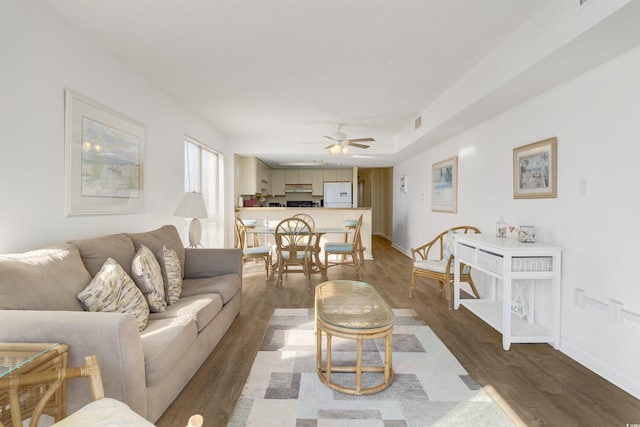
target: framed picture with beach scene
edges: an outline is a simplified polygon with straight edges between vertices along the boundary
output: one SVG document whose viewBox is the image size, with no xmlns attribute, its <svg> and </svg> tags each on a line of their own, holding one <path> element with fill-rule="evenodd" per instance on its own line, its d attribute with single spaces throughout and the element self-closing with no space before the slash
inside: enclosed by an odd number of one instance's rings
<svg viewBox="0 0 640 427">
<path fill-rule="evenodd" d="M 144 169 L 146 125 L 86 97 L 66 89 L 65 94 L 65 179 L 66 183 L 65 202 L 65 216 L 78 215 L 142 213 L 145 207 Z"/>
<path fill-rule="evenodd" d="M 439 162 L 432 165 L 432 211 L 437 212 L 457 213 L 457 172 L 458 160 L 457 156 Z"/>
<path fill-rule="evenodd" d="M 557 198 L 557 138 L 554 137 L 516 148 L 513 150 L 514 190 L 514 199 L 535 198 Z"/>
</svg>

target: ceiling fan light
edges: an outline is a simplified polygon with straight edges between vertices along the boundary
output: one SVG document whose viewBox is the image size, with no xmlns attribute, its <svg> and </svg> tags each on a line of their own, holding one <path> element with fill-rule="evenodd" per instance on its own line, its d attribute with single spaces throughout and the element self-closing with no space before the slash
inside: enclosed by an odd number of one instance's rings
<svg viewBox="0 0 640 427">
<path fill-rule="evenodd" d="M 331 146 L 329 150 L 331 154 L 335 154 L 340 153 L 341 149 L 340 145 L 336 144 L 335 144 Z"/>
<path fill-rule="evenodd" d="M 346 155 L 349 151 L 349 149 L 346 145 L 344 146 L 343 146 L 341 150 L 342 150 L 342 154 Z"/>
</svg>

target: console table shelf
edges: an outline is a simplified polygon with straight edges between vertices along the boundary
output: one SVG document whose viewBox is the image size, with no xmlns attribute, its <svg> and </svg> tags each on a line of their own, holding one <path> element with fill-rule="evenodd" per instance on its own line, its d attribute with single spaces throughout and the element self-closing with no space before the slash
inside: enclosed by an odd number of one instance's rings
<svg viewBox="0 0 640 427">
<path fill-rule="evenodd" d="M 455 235 L 456 243 L 454 297 L 454 310 L 463 305 L 503 335 L 503 348 L 507 351 L 512 343 L 551 343 L 555 349 L 559 349 L 561 281 L 561 247 L 542 243 L 522 243 L 514 239 L 506 238 L 499 238 L 489 235 L 478 234 L 472 235 Z M 487 298 L 460 300 L 460 279 L 459 275 L 461 263 L 471 266 L 477 271 L 487 274 L 492 277 L 491 295 Z M 546 328 L 535 322 L 536 287 L 551 285 L 550 300 L 543 302 L 552 307 L 551 329 Z M 515 295 L 521 295 L 524 289 L 527 295 L 528 312 L 522 319 L 512 314 L 512 301 Z M 526 280 L 525 288 L 514 290 L 514 285 Z M 497 280 L 502 282 L 501 301 L 498 297 Z"/>
</svg>

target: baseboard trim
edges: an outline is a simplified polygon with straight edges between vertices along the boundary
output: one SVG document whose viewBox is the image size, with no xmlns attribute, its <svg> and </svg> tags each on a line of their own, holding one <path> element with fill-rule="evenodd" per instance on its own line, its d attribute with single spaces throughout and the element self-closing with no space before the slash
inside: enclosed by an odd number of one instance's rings
<svg viewBox="0 0 640 427">
<path fill-rule="evenodd" d="M 587 353 L 578 347 L 571 343 L 563 340 L 560 347 L 560 351 L 566 355 L 611 383 L 635 397 L 640 400 L 640 383 L 629 378 L 629 376 L 610 365 Z"/>
</svg>

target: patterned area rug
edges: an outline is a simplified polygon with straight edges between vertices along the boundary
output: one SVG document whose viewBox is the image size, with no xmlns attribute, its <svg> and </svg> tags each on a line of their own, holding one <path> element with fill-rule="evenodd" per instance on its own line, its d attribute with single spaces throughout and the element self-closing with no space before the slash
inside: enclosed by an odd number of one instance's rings
<svg viewBox="0 0 640 427">
<path fill-rule="evenodd" d="M 315 369 L 316 345 L 312 309 L 276 309 L 262 344 L 229 424 L 233 427 L 258 426 L 325 427 L 354 426 L 379 427 L 428 426 L 510 426 L 514 425 L 501 409 L 478 385 L 437 337 L 412 310 L 393 310 L 396 318 L 393 336 L 393 358 L 394 378 L 390 387 L 378 393 L 366 396 L 351 396 L 334 391 L 321 384 Z M 355 359 L 355 341 L 333 337 L 333 364 L 352 364 Z M 384 353 L 384 340 L 364 340 L 363 351 L 363 364 L 381 364 Z M 353 387 L 356 375 L 351 373 L 334 374 L 332 376 L 336 383 Z M 382 373 L 365 373 L 362 380 L 365 387 L 380 383 Z"/>
</svg>

